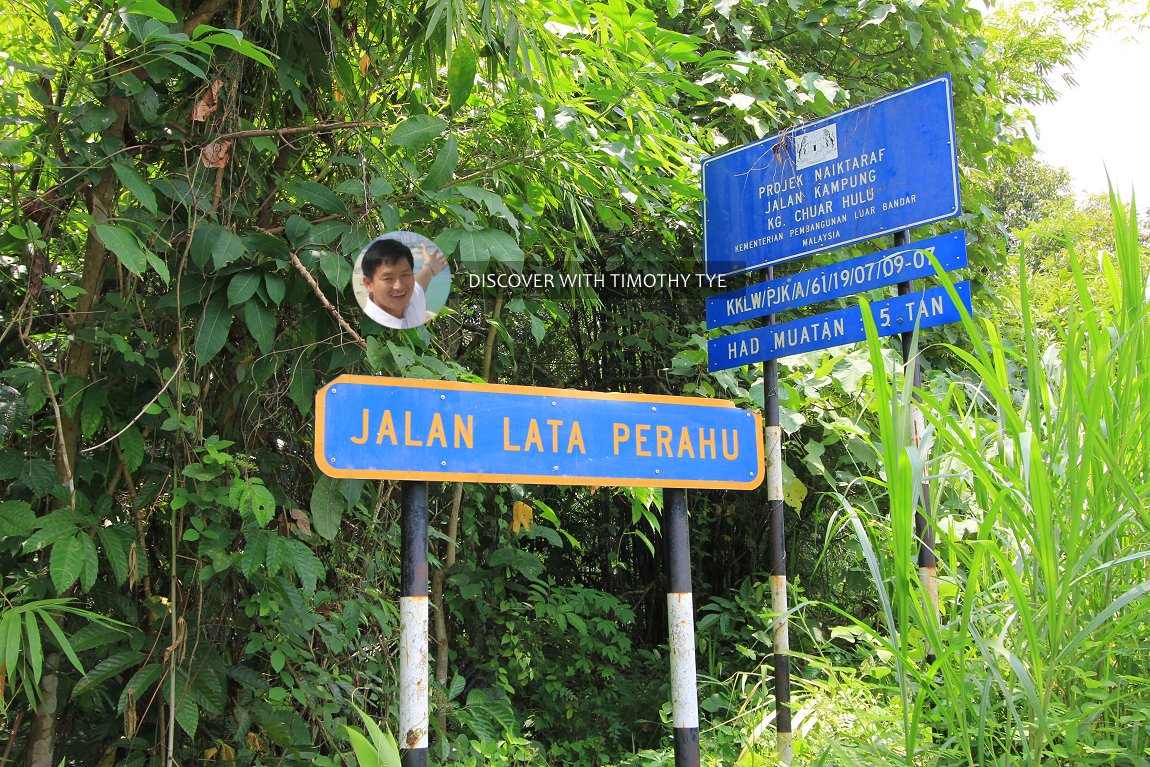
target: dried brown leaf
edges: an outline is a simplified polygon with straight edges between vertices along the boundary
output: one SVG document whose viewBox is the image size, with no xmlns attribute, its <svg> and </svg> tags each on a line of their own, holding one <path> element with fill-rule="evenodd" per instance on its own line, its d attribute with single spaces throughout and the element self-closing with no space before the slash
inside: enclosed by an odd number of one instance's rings
<svg viewBox="0 0 1150 767">
<path fill-rule="evenodd" d="M 293 508 L 289 510 L 289 514 L 295 525 L 305 537 L 310 537 L 313 533 L 310 520 L 306 512 L 298 508 Z"/>
<path fill-rule="evenodd" d="M 190 118 L 192 122 L 205 121 L 217 110 L 219 105 L 218 98 L 218 94 L 224 83 L 219 80 L 214 80 L 208 89 L 195 104 L 192 109 Z"/>
<path fill-rule="evenodd" d="M 229 139 L 224 139 L 211 142 L 203 147 L 201 151 L 201 163 L 208 168 L 221 168 L 226 166 L 230 157 L 230 147 L 233 142 Z"/>
</svg>

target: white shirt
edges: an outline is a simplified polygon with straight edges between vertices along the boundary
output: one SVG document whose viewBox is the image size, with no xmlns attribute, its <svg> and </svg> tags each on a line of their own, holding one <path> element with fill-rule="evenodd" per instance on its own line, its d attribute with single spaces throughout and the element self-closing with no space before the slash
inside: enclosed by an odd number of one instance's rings
<svg viewBox="0 0 1150 767">
<path fill-rule="evenodd" d="M 366 315 L 376 322 L 386 327 L 396 329 L 407 329 L 421 326 L 427 322 L 426 295 L 421 284 L 416 280 L 411 298 L 405 310 L 404 318 L 398 318 L 380 308 L 369 297 L 364 308 Z"/>
</svg>

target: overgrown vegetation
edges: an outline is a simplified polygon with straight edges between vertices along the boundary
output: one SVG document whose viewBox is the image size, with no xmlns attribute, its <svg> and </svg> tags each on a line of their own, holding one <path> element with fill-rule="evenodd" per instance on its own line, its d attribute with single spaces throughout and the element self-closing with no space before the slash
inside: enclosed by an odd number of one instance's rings
<svg viewBox="0 0 1150 767">
<path fill-rule="evenodd" d="M 398 495 L 393 484 L 321 478 L 311 457 L 313 395 L 320 385 L 344 372 L 723 397 L 751 407 L 763 397 L 756 369 L 706 374 L 702 297 L 584 289 L 549 296 L 457 287 L 448 310 L 424 331 L 391 333 L 362 318 L 350 290 L 351 256 L 377 232 L 412 228 L 435 238 L 458 274 L 527 271 L 571 274 L 696 272 L 698 265 L 697 163 L 704 156 L 947 71 L 953 77 L 974 277 L 994 287 L 1006 281 L 997 177 L 1027 153 L 1025 103 L 1048 96 L 1046 75 L 1078 46 L 1017 13 L 988 26 L 980 11 L 955 3 L 605 3 L 328 0 L 172 3 L 9 2 L 0 21 L 5 79 L 0 181 L 0 761 L 32 765 L 217 763 L 329 765 L 394 761 L 391 747 L 372 722 L 395 722 Z M 936 627 L 917 612 L 906 512 L 903 486 L 910 471 L 892 436 L 900 398 L 878 386 L 865 349 L 803 355 L 782 366 L 789 546 L 801 684 L 798 759 L 809 762 L 1143 763 L 1146 748 L 1144 683 L 1135 664 L 1145 630 L 1145 338 L 1139 248 L 1123 227 L 1115 264 L 1092 279 L 1070 269 L 1079 315 L 1041 306 L 1019 334 L 991 334 L 986 358 L 954 327 L 924 338 L 927 410 L 935 429 L 946 620 Z M 433 488 L 433 760 L 445 764 L 670 764 L 659 493 L 445 484 Z M 762 763 L 770 749 L 769 611 L 763 493 L 690 493 L 705 751 L 710 763 Z M 1096 4 L 1050 8 L 1080 30 L 1096 19 Z M 921 664 L 922 638 L 945 650 L 935 668 Z M 1049 356 L 1035 326 L 1060 342 Z"/>
</svg>

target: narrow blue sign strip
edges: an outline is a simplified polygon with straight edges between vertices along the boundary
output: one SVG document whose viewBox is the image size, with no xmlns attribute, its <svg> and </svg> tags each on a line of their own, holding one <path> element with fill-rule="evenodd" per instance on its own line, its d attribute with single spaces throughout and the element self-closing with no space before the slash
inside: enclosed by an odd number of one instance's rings
<svg viewBox="0 0 1150 767">
<path fill-rule="evenodd" d="M 317 392 L 315 458 L 320 469 L 329 476 L 454 481 L 498 481 L 537 484 L 721 488 L 752 488 L 761 483 L 763 470 L 761 420 L 757 412 L 741 410 L 726 402 L 694 398 L 598 393 L 484 384 L 343 376 Z"/>
<path fill-rule="evenodd" d="M 708 368 L 711 372 L 811 351 L 862 341 L 865 337 L 861 307 L 854 306 L 843 309 L 726 336 L 708 341 Z M 923 291 L 875 302 L 870 305 L 880 337 L 956 322 L 962 317 L 945 288 L 940 286 Z M 969 280 L 953 285 L 968 313 L 972 313 Z"/>
<path fill-rule="evenodd" d="M 925 252 L 932 253 L 946 272 L 968 266 L 965 233 L 961 230 L 907 245 L 866 255 L 706 298 L 707 328 L 714 328 L 902 282 L 935 275 L 935 269 Z"/>
<path fill-rule="evenodd" d="M 702 167 L 704 250 L 705 272 L 711 276 L 741 273 L 958 215 L 961 211 L 951 80 L 947 75 L 703 160 Z"/>
</svg>

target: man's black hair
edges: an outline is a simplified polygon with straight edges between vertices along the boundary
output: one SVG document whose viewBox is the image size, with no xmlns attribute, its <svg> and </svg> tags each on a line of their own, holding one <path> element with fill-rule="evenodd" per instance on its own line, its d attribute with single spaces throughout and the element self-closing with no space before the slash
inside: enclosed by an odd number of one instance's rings
<svg viewBox="0 0 1150 767">
<path fill-rule="evenodd" d="M 362 259 L 361 266 L 363 275 L 369 279 L 373 278 L 376 271 L 382 264 L 393 265 L 404 259 L 414 270 L 414 258 L 410 249 L 401 242 L 391 239 L 380 239 L 374 241 L 367 249 Z"/>
</svg>

